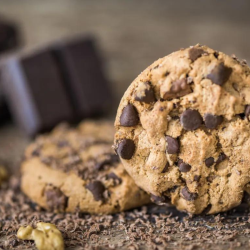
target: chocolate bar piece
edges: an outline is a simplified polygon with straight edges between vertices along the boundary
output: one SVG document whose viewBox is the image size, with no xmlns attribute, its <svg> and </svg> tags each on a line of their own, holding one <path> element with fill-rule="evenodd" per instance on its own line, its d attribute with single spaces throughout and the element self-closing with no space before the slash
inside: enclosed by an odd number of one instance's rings
<svg viewBox="0 0 250 250">
<path fill-rule="evenodd" d="M 103 114 L 109 108 L 112 97 L 107 81 L 102 70 L 101 61 L 97 53 L 93 39 L 77 39 L 69 43 L 60 44 L 54 47 L 54 54 L 56 58 L 64 76 L 66 86 L 72 99 L 72 102 L 79 117 L 86 117 Z"/>
<path fill-rule="evenodd" d="M 12 49 L 16 47 L 18 45 L 19 41 L 18 31 L 15 25 L 11 23 L 4 21 L 0 19 L 0 53 L 10 49 Z"/>
<path fill-rule="evenodd" d="M 2 69 L 4 90 L 11 110 L 12 115 L 24 131 L 29 135 L 33 135 L 39 132 L 45 131 L 51 128 L 61 121 L 69 121 L 73 119 L 74 111 L 63 84 L 62 78 L 52 55 L 49 51 L 43 51 L 31 56 L 20 58 L 15 57 L 8 60 Z"/>
<path fill-rule="evenodd" d="M 49 130 L 62 121 L 73 122 L 79 121 L 83 118 L 91 118 L 108 112 L 112 101 L 112 94 L 102 70 L 100 60 L 92 39 L 78 39 L 73 41 L 54 44 L 39 52 L 35 51 L 27 55 L 17 56 L 10 59 L 3 63 L 2 71 L 5 94 L 13 116 L 18 123 L 28 135 L 35 135 L 36 133 Z"/>
</svg>

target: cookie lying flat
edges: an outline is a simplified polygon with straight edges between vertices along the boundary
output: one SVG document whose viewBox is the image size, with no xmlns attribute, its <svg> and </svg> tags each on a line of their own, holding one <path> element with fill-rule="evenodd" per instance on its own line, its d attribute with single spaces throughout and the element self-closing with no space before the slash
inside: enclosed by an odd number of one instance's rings
<svg viewBox="0 0 250 250">
<path fill-rule="evenodd" d="M 100 213 L 105 214 L 118 212 L 143 205 L 149 203 L 149 198 L 146 193 L 136 186 L 134 182 L 124 169 L 117 155 L 115 155 L 111 147 L 114 133 L 112 124 L 104 121 L 100 122 L 89 122 L 81 123 L 77 129 L 71 129 L 66 126 L 59 126 L 50 134 L 38 137 L 33 144 L 28 147 L 25 153 L 25 159 L 21 166 L 22 177 L 22 181 L 21 185 L 23 192 L 35 202 L 46 209 L 59 212 L 73 212 L 78 211 L 92 213 Z"/>
<path fill-rule="evenodd" d="M 152 200 L 159 203 L 171 202 L 180 210 L 198 214 L 203 212 L 211 214 L 231 209 L 241 203 L 244 191 L 250 191 L 250 129 L 250 69 L 244 62 L 240 63 L 237 59 L 203 46 L 196 45 L 192 47 L 175 52 L 155 62 L 137 77 L 127 90 L 122 99 L 119 106 L 115 123 L 116 127 L 115 147 L 125 167 L 138 185 L 152 195 Z"/>
</svg>

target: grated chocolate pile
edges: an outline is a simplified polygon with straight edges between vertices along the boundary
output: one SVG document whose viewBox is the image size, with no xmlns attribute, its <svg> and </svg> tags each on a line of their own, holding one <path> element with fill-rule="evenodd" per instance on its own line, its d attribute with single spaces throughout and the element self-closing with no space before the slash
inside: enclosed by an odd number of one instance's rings
<svg viewBox="0 0 250 250">
<path fill-rule="evenodd" d="M 244 209 L 248 206 L 243 205 L 235 210 L 215 216 L 201 216 L 191 217 L 177 211 L 172 207 L 151 205 L 140 209 L 130 211 L 118 214 L 101 216 L 82 214 L 77 211 L 72 214 L 59 214 L 47 212 L 43 210 L 33 203 L 20 191 L 19 180 L 17 177 L 12 177 L 8 183 L 4 184 L 0 190 L 1 203 L 0 204 L 0 249 L 36 249 L 33 241 L 24 241 L 17 239 L 16 232 L 21 225 L 30 225 L 34 226 L 39 221 L 54 223 L 61 232 L 62 232 L 66 249 L 125 249 L 135 250 L 140 249 L 182 249 L 186 250 L 199 249 L 245 249 L 250 246 L 250 213 Z"/>
</svg>

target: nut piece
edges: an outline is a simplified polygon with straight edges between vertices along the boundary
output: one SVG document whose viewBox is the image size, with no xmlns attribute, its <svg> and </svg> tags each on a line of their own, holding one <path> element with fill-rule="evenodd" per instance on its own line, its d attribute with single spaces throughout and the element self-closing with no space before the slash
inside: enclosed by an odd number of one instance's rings
<svg viewBox="0 0 250 250">
<path fill-rule="evenodd" d="M 49 223 L 39 222 L 36 229 L 34 229 L 30 226 L 24 227 L 20 227 L 17 233 L 17 237 L 20 239 L 25 240 L 34 240 L 37 248 L 39 249 L 37 250 L 46 250 L 50 249 L 57 250 L 64 250 L 64 245 L 63 238 L 60 231 L 57 229 L 55 225 Z"/>
</svg>

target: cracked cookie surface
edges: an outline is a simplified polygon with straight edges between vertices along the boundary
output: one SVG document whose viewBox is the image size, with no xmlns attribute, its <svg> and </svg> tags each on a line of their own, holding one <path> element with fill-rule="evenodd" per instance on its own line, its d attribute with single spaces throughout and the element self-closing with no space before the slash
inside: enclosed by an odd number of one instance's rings
<svg viewBox="0 0 250 250">
<path fill-rule="evenodd" d="M 119 106 L 115 123 L 116 131 L 114 146 L 126 169 L 140 187 L 151 194 L 152 200 L 157 203 L 171 203 L 180 210 L 195 214 L 206 213 L 210 214 L 228 210 L 240 204 L 245 192 L 250 191 L 250 133 L 250 71 L 245 62 L 239 62 L 237 58 L 228 56 L 205 46 L 197 45 L 186 49 L 182 49 L 156 61 L 145 70 L 134 80 L 125 93 Z"/>
<path fill-rule="evenodd" d="M 52 133 L 38 137 L 26 150 L 25 157 L 21 167 L 22 179 L 21 185 L 23 192 L 35 202 L 47 210 L 59 212 L 73 212 L 78 211 L 82 212 L 108 214 L 122 211 L 149 203 L 150 199 L 146 193 L 136 186 L 132 178 L 127 174 L 118 157 L 111 148 L 114 135 L 114 128 L 112 122 L 100 121 L 85 121 L 76 128 L 72 128 L 62 125 L 55 129 Z"/>
</svg>

